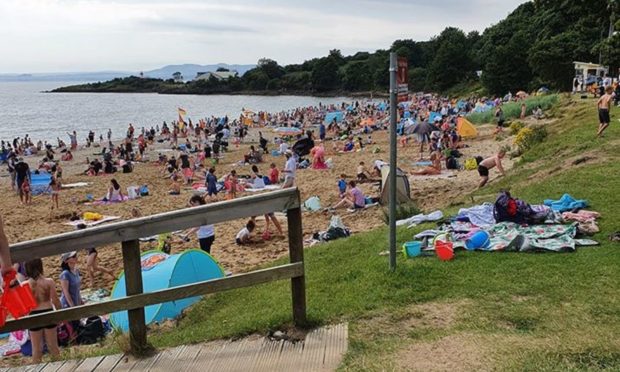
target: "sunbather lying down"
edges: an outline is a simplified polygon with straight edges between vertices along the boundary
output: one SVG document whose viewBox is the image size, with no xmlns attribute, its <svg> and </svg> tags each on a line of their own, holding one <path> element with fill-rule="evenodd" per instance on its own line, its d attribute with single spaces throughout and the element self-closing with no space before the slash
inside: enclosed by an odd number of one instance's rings
<svg viewBox="0 0 620 372">
<path fill-rule="evenodd" d="M 441 164 L 441 155 L 437 150 L 432 152 L 430 158 L 432 164 L 431 166 L 427 166 L 415 171 L 411 171 L 411 175 L 436 175 L 441 174 L 442 167 Z"/>
</svg>

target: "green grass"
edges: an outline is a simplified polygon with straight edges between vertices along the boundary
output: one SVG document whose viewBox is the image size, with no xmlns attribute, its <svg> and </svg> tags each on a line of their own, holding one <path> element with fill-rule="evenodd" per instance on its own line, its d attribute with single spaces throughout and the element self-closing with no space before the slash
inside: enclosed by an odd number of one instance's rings
<svg viewBox="0 0 620 372">
<path fill-rule="evenodd" d="M 488 369 L 516 371 L 620 370 L 620 245 L 607 240 L 607 234 L 620 229 L 620 198 L 619 125 L 612 124 L 606 138 L 595 140 L 596 121 L 595 108 L 591 101 L 584 102 L 562 99 L 556 113 L 560 120 L 551 126 L 548 140 L 532 148 L 505 179 L 492 183 L 478 194 L 488 195 L 508 186 L 515 196 L 535 204 L 547 198 L 558 198 L 564 193 L 589 200 L 593 209 L 601 212 L 600 233 L 594 236 L 602 245 L 595 248 L 579 248 L 575 253 L 551 254 L 458 252 L 452 262 L 440 262 L 434 256 L 405 259 L 400 253 L 396 272 L 389 272 L 387 257 L 378 255 L 387 247 L 387 228 L 382 228 L 305 250 L 308 319 L 313 326 L 346 321 L 350 323 L 350 345 L 341 370 L 389 370 L 403 367 L 399 362 L 410 349 L 429 344 L 432 355 L 421 356 L 440 362 L 453 352 L 439 347 L 444 340 L 456 339 L 458 347 L 472 349 L 466 354 L 488 358 L 481 364 Z M 291 325 L 291 306 L 290 283 L 284 281 L 212 295 L 193 306 L 173 330 L 153 332 L 149 339 L 158 348 L 222 338 L 235 338 L 252 333 L 284 328 Z M 597 158 L 577 166 L 562 164 L 562 157 L 582 155 L 586 152 Z M 398 243 L 411 240 L 413 233 L 434 226 L 428 223 L 412 230 L 398 230 Z M 447 207 L 446 213 L 454 213 L 459 207 Z M 435 309 L 436 317 L 427 317 Z M 547 172 L 552 168 L 561 168 L 554 172 Z"/>
<path fill-rule="evenodd" d="M 501 105 L 504 112 L 505 119 L 508 120 L 519 118 L 521 113 L 521 105 L 524 101 L 526 105 L 526 112 L 529 116 L 537 106 L 540 105 L 544 112 L 553 107 L 559 100 L 559 95 L 555 94 L 550 95 L 538 96 L 533 96 L 526 99 L 522 102 L 514 102 Z M 495 119 L 495 110 L 489 110 L 489 111 L 478 113 L 471 113 L 467 118 L 473 123 L 478 124 L 493 123 Z"/>
</svg>

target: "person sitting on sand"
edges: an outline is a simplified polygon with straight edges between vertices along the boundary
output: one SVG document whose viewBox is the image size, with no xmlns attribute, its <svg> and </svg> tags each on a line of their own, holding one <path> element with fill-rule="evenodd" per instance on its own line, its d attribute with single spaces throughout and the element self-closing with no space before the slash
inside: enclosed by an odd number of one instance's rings
<svg viewBox="0 0 620 372">
<path fill-rule="evenodd" d="M 496 166 L 500 172 L 502 176 L 506 176 L 501 162 L 504 157 L 506 153 L 504 149 L 500 149 L 496 155 L 485 159 L 479 163 L 478 172 L 481 178 L 478 188 L 482 188 L 488 182 L 489 178 L 489 170 Z"/>
<path fill-rule="evenodd" d="M 73 160 L 73 155 L 71 151 L 70 150 L 66 150 L 68 151 L 62 155 L 61 158 L 62 161 L 69 161 Z"/>
<path fill-rule="evenodd" d="M 322 144 L 317 144 L 319 145 L 314 146 L 310 152 L 310 154 L 312 158 L 312 168 L 315 169 L 327 169 L 328 167 L 326 163 L 324 158 L 325 150 Z"/>
<path fill-rule="evenodd" d="M 352 137 L 348 137 L 344 144 L 343 151 L 344 152 L 351 152 L 353 151 L 355 147 Z"/>
<path fill-rule="evenodd" d="M 255 223 L 251 220 L 247 222 L 245 227 L 238 232 L 235 239 L 237 245 L 246 245 L 251 244 L 253 240 L 252 238 L 252 234 L 255 228 Z"/>
<path fill-rule="evenodd" d="M 179 182 L 179 177 L 176 175 L 174 175 L 172 179 L 172 181 L 169 192 L 169 195 L 180 195 L 181 193 L 181 185 Z"/>
<path fill-rule="evenodd" d="M 110 180 L 110 184 L 111 184 L 109 188 L 106 196 L 106 200 L 112 202 L 116 202 L 123 201 L 124 197 L 122 192 L 121 187 L 117 180 L 113 178 L 113 179 Z"/>
<path fill-rule="evenodd" d="M 51 279 L 44 276 L 42 259 L 38 258 L 25 263 L 25 269 L 28 277 L 28 281 L 37 305 L 35 309 L 31 311 L 30 315 L 37 315 L 49 312 L 63 308 L 58 298 L 55 282 Z M 45 345 L 53 358 L 58 358 L 60 354 L 58 343 L 57 325 L 54 323 L 46 326 L 30 328 L 29 333 L 32 344 L 32 362 L 36 364 L 41 362 Z"/>
<path fill-rule="evenodd" d="M 357 181 L 358 183 L 362 183 L 370 181 L 370 177 L 371 177 L 370 173 L 366 170 L 365 166 L 365 162 L 361 161 L 358 166 L 357 169 Z"/>
<path fill-rule="evenodd" d="M 377 177 L 381 177 L 381 168 L 385 167 L 383 166 L 388 166 L 389 164 L 385 162 L 381 159 L 378 159 L 374 161 L 373 167 L 373 171 L 372 175 Z"/>
<path fill-rule="evenodd" d="M 347 207 L 354 210 L 359 209 L 365 209 L 365 197 L 363 193 L 356 185 L 356 181 L 349 181 L 348 185 L 349 189 L 345 198 L 344 198 L 330 209 L 337 209 L 343 207 Z"/>
<path fill-rule="evenodd" d="M 441 174 L 442 167 L 441 162 L 441 154 L 438 150 L 431 153 L 430 159 L 432 163 L 432 166 L 427 166 L 421 169 L 415 171 L 411 171 L 411 175 L 436 175 Z"/>
</svg>

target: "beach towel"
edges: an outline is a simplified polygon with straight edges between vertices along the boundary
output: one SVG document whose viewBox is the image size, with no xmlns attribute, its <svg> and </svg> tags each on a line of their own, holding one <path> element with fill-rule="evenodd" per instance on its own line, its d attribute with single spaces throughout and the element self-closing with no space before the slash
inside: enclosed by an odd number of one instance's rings
<svg viewBox="0 0 620 372">
<path fill-rule="evenodd" d="M 437 221 L 443 218 L 443 213 L 439 210 L 425 215 L 422 213 L 405 219 L 396 221 L 396 225 L 399 226 L 408 225 L 408 227 L 412 227 L 425 222 Z"/>
<path fill-rule="evenodd" d="M 63 183 L 62 188 L 74 188 L 85 187 L 90 185 L 93 183 L 87 182 L 78 182 L 76 183 L 64 184 Z"/>
<path fill-rule="evenodd" d="M 490 203 L 484 203 L 484 204 L 468 208 L 464 208 L 460 209 L 457 218 L 459 220 L 466 220 L 477 226 L 482 228 L 489 227 L 495 224 L 494 209 L 494 205 Z"/>
<path fill-rule="evenodd" d="M 277 185 L 265 185 L 265 187 L 264 188 L 256 189 L 248 188 L 243 191 L 252 192 L 257 192 L 271 190 L 277 190 L 281 189 L 281 186 Z"/>
<path fill-rule="evenodd" d="M 588 202 L 585 200 L 580 200 L 574 199 L 570 194 L 564 194 L 559 200 L 555 200 L 549 199 L 544 200 L 544 204 L 550 207 L 555 211 L 562 212 L 585 208 L 588 206 Z"/>
<path fill-rule="evenodd" d="M 98 225 L 103 223 L 120 219 L 122 217 L 116 216 L 103 216 L 103 218 L 98 220 L 86 220 L 82 219 L 63 223 L 65 225 L 76 227 L 80 224 L 83 224 L 89 227 L 92 226 Z"/>
<path fill-rule="evenodd" d="M 539 225 L 523 226 L 510 222 L 503 222 L 495 225 L 487 230 L 491 236 L 489 250 L 502 250 L 523 252 L 542 251 L 566 252 L 575 251 L 575 240 L 574 240 L 577 230 L 577 224 L 565 225 Z"/>
<path fill-rule="evenodd" d="M 122 200 L 108 201 L 110 200 L 97 200 L 90 203 L 86 203 L 83 205 L 91 205 L 95 206 L 106 205 L 112 205 L 124 202 L 130 199 L 126 196 L 124 196 L 123 195 Z"/>
</svg>

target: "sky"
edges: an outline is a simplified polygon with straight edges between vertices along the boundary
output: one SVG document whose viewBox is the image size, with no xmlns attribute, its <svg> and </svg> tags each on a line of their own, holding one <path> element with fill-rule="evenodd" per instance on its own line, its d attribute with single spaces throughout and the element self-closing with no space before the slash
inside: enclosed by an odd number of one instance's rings
<svg viewBox="0 0 620 372">
<path fill-rule="evenodd" d="M 236 64 L 255 64 L 260 57 L 275 59 L 280 64 L 300 63 L 311 58 L 327 55 L 330 49 L 340 49 L 345 55 L 388 48 L 395 39 L 428 40 L 450 25 L 467 31 L 481 31 L 504 18 L 515 8 L 526 0 L 248 0 L 215 1 L 211 0 L 0 0 L 0 73 L 74 72 L 95 71 L 144 71 L 170 64 L 196 63 L 201 64 L 225 63 Z"/>
</svg>

